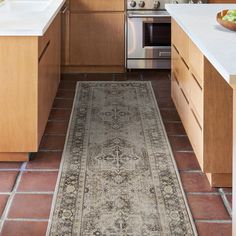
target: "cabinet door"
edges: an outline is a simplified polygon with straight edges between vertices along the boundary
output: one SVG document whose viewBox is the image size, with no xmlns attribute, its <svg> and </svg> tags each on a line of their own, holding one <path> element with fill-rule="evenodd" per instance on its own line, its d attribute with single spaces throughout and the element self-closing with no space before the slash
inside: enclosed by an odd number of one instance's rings
<svg viewBox="0 0 236 236">
<path fill-rule="evenodd" d="M 70 64 L 80 66 L 91 66 L 95 65 L 102 66 L 124 66 L 124 13 L 87 13 L 85 14 L 71 14 L 70 23 Z"/>
<path fill-rule="evenodd" d="M 58 14 L 54 21 L 49 28 L 46 33 L 39 41 L 44 42 L 44 47 L 39 55 L 38 78 L 38 143 L 39 143 L 43 134 L 49 115 L 59 82 L 60 76 L 60 33 L 60 14 Z M 39 51 L 40 53 L 40 46 Z"/>
<path fill-rule="evenodd" d="M 77 11 L 87 11 L 85 12 L 92 11 L 98 11 L 102 12 L 107 11 L 124 11 L 124 0 L 70 0 L 70 10 Z"/>
</svg>

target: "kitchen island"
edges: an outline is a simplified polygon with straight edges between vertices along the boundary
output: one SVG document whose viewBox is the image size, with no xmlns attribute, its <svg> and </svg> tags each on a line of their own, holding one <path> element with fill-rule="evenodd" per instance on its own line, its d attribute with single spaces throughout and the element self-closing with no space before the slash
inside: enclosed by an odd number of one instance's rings
<svg viewBox="0 0 236 236">
<path fill-rule="evenodd" d="M 60 10 L 64 3 L 64 0 L 40 1 L 29 1 L 5 0 L 0 6 L 0 107 L 1 111 L 0 122 L 0 131 L 1 135 L 0 144 L 0 161 L 28 161 L 30 153 L 37 152 L 49 115 L 50 110 L 60 81 L 60 59 L 61 17 Z"/>
<path fill-rule="evenodd" d="M 172 97 L 182 120 L 195 152 L 202 170 L 206 173 L 209 180 L 212 186 L 225 186 L 230 185 L 230 181 L 233 180 L 233 235 L 236 235 L 236 208 L 235 204 L 236 198 L 236 89 L 236 62 L 235 58 L 236 52 L 236 33 L 228 30 L 219 25 L 216 20 L 216 14 L 225 9 L 236 9 L 236 4 L 220 4 L 214 5 L 206 4 L 190 5 L 192 4 L 174 5 L 167 4 L 166 8 L 172 17 Z M 229 172 L 233 172 L 233 178 L 231 176 Z"/>
</svg>

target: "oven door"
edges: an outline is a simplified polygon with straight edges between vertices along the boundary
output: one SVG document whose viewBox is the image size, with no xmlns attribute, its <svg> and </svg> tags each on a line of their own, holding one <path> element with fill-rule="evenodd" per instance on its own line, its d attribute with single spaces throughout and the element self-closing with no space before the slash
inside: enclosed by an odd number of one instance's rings
<svg viewBox="0 0 236 236">
<path fill-rule="evenodd" d="M 128 13 L 127 18 L 128 16 L 127 39 L 127 59 L 159 59 L 170 58 L 171 36 L 171 19 L 169 15 L 163 10 L 160 15 L 160 13 L 151 14 L 147 12 L 141 13 L 136 12 L 134 13 Z"/>
</svg>

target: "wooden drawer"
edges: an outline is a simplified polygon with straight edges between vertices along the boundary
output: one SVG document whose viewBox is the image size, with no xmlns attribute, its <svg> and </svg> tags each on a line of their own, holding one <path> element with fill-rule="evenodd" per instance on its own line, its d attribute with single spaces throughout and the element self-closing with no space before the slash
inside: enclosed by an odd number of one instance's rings
<svg viewBox="0 0 236 236">
<path fill-rule="evenodd" d="M 189 72 L 188 67 L 185 63 L 185 62 L 180 56 L 176 50 L 174 46 L 172 46 L 172 69 L 173 73 L 179 82 L 180 86 L 183 90 L 188 99 L 189 95 L 189 89 L 190 85 L 189 76 Z"/>
<path fill-rule="evenodd" d="M 171 86 L 171 95 L 177 110 L 182 121 L 184 127 L 187 133 L 188 131 L 188 118 L 189 114 L 188 101 L 182 89 L 179 87 L 178 82 L 175 78 L 175 77 L 176 76 L 172 75 Z"/>
<path fill-rule="evenodd" d="M 202 169 L 204 168 L 203 151 L 203 136 L 202 127 L 201 127 L 196 115 L 193 109 L 190 105 L 189 110 L 188 129 L 188 135 L 193 148 L 199 163 Z"/>
<path fill-rule="evenodd" d="M 70 11 L 89 12 L 96 12 L 115 11 L 124 11 L 124 0 L 83 0 L 70 0 Z"/>
<path fill-rule="evenodd" d="M 194 75 L 190 73 L 189 76 L 189 90 L 190 100 L 194 108 L 196 114 L 201 125 L 202 127 L 203 125 L 203 93 L 202 89 L 199 84 L 198 81 Z"/>
<path fill-rule="evenodd" d="M 189 41 L 189 66 L 191 71 L 194 75 L 198 81 L 198 82 L 203 89 L 204 68 L 204 56 L 195 44 L 190 40 Z"/>
<path fill-rule="evenodd" d="M 172 74 L 171 83 L 171 96 L 174 103 L 178 111 L 178 101 L 179 87 L 178 83 L 174 75 L 175 74 Z"/>
<path fill-rule="evenodd" d="M 172 43 L 177 49 L 181 56 L 188 65 L 189 59 L 189 39 L 187 35 L 175 21 L 175 20 L 172 19 L 172 39 Z"/>
</svg>

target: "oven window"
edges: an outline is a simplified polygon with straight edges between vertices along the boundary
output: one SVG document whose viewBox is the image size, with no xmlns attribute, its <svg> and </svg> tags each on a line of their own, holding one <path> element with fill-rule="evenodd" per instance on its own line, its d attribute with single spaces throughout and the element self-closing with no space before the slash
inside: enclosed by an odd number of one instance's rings
<svg viewBox="0 0 236 236">
<path fill-rule="evenodd" d="M 143 34 L 144 32 L 143 38 L 144 36 L 143 44 L 144 48 L 146 46 L 170 46 L 171 44 L 171 24 L 169 23 L 146 23 L 144 22 L 143 28 L 144 26 Z"/>
</svg>

